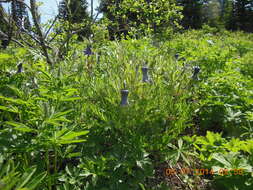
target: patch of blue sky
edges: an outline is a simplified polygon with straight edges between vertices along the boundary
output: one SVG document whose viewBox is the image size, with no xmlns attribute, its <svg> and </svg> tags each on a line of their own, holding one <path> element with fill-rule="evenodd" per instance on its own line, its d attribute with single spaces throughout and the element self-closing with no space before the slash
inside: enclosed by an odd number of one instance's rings
<svg viewBox="0 0 253 190">
<path fill-rule="evenodd" d="M 57 14 L 58 13 L 58 9 L 59 3 L 61 0 L 39 0 L 36 2 L 40 2 L 39 11 L 41 15 L 41 22 L 44 23 L 48 21 L 49 19 L 53 19 Z M 99 0 L 93 0 L 93 4 L 94 11 L 95 13 L 95 9 L 99 6 Z M 5 3 L 4 6 L 7 11 L 10 6 L 10 3 Z M 91 0 L 87 0 L 87 1 L 89 5 L 88 11 L 90 11 L 90 6 Z M 25 0 L 25 1 L 29 6 L 29 0 Z"/>
</svg>

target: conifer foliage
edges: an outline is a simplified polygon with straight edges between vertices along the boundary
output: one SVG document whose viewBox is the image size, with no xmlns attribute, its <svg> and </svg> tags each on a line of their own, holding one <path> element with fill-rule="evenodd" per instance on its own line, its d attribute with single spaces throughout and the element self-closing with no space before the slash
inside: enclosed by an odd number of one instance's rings
<svg viewBox="0 0 253 190">
<path fill-rule="evenodd" d="M 86 0 L 63 0 L 60 2 L 59 9 L 59 19 L 60 19 L 62 23 L 66 22 L 70 24 L 68 28 L 68 30 L 78 30 L 77 35 L 78 33 L 79 38 L 77 39 L 82 40 L 84 36 L 85 37 L 88 38 L 91 34 L 91 26 L 92 18 L 90 18 L 88 11 L 88 4 Z M 73 29 L 73 26 L 76 24 L 80 26 L 77 26 L 77 29 Z"/>
<path fill-rule="evenodd" d="M 25 29 L 29 29 L 30 27 L 29 17 L 28 14 L 25 4 L 21 1 L 13 0 L 11 3 L 11 9 L 13 22 L 14 21 L 18 27 L 24 27 Z"/>
<path fill-rule="evenodd" d="M 80 23 L 84 20 L 87 20 L 89 17 L 88 10 L 87 12 L 88 6 L 88 4 L 86 0 L 63 0 L 60 2 L 59 11 L 59 17 L 72 23 Z"/>
</svg>

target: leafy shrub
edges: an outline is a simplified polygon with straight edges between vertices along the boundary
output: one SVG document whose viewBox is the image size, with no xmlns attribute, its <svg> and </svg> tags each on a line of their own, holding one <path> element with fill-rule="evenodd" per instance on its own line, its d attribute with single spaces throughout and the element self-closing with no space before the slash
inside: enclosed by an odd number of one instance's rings
<svg viewBox="0 0 253 190">
<path fill-rule="evenodd" d="M 248 111 L 252 110 L 251 97 L 251 81 L 246 78 L 237 71 L 231 68 L 228 63 L 226 70 L 221 72 L 217 72 L 204 83 L 201 85 L 200 92 L 200 96 L 204 97 L 200 102 L 199 116 L 202 118 L 201 125 L 206 127 L 206 129 L 210 130 L 214 130 L 223 131 L 230 135 L 234 135 L 239 136 L 243 131 L 242 127 L 247 125 L 248 120 L 246 116 Z"/>
<path fill-rule="evenodd" d="M 242 73 L 243 74 L 250 77 L 253 77 L 253 70 L 252 53 L 253 51 L 250 52 L 244 55 L 241 61 L 239 62 L 238 63 L 238 64 L 240 68 L 240 70 Z"/>
<path fill-rule="evenodd" d="M 208 131 L 206 136 L 201 136 L 183 137 L 187 142 L 193 145 L 196 152 L 195 156 L 196 156 L 201 160 L 202 168 L 207 168 L 213 171 L 213 187 L 218 189 L 222 188 L 231 189 L 239 189 L 237 188 L 246 189 L 251 189 L 253 186 L 251 175 L 252 175 L 252 155 L 253 151 L 252 146 L 252 140 L 246 140 L 244 141 L 237 138 L 233 138 L 230 140 L 223 138 L 221 134 L 209 132 Z"/>
</svg>

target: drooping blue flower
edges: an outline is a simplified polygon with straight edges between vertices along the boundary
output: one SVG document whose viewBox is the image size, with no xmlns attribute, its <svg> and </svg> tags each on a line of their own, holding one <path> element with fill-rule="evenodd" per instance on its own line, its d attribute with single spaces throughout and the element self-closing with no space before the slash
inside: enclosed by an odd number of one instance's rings
<svg viewBox="0 0 253 190">
<path fill-rule="evenodd" d="M 86 49 L 84 50 L 84 54 L 89 56 L 95 54 L 92 52 L 91 45 L 87 45 Z"/>
<path fill-rule="evenodd" d="M 19 65 L 18 63 L 17 69 L 18 67 L 17 73 L 21 73 L 23 69 L 23 64 L 21 62 Z"/>
<path fill-rule="evenodd" d="M 199 66 L 194 66 L 193 69 L 193 73 L 192 78 L 195 80 L 199 80 L 198 75 L 199 74 L 201 69 L 200 68 Z"/>
<path fill-rule="evenodd" d="M 177 52 L 175 55 L 175 59 L 178 60 L 179 56 L 179 54 Z"/>
<path fill-rule="evenodd" d="M 123 106 L 127 106 L 129 104 L 128 101 L 128 97 L 129 91 L 124 89 L 125 90 L 121 90 L 121 101 L 120 105 Z"/>
<path fill-rule="evenodd" d="M 146 66 L 142 67 L 142 76 L 143 74 L 142 81 L 145 82 L 150 82 L 148 74 L 148 68 L 149 67 Z"/>
</svg>

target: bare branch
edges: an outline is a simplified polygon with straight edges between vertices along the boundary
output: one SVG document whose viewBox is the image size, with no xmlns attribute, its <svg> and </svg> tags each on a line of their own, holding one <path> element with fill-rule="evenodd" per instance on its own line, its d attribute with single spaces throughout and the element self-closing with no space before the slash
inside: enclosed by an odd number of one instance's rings
<svg viewBox="0 0 253 190">
<path fill-rule="evenodd" d="M 60 34 L 60 32 L 56 32 L 58 33 L 55 33 L 53 37 L 50 37 L 52 38 L 47 41 L 50 43 Z"/>
<path fill-rule="evenodd" d="M 91 19 L 93 19 L 93 2 L 94 4 L 93 0 L 91 0 L 90 2 L 91 10 L 91 14 L 90 12 L 91 16 L 90 14 Z"/>
<path fill-rule="evenodd" d="M 99 11 L 98 11 L 94 19 L 93 20 L 92 25 L 95 23 L 100 13 L 101 14 L 103 12 Z"/>
<path fill-rule="evenodd" d="M 0 7 L 0 16 L 7 25 L 8 23 L 8 19 L 6 18 L 6 14 L 1 4 Z"/>
<path fill-rule="evenodd" d="M 57 20 L 59 16 L 57 15 L 54 19 L 48 30 L 46 31 L 44 39 L 46 39 L 50 31 L 55 24 L 55 23 Z"/>
<path fill-rule="evenodd" d="M 17 40 L 13 38 L 9 38 L 9 36 L 2 31 L 0 29 L 0 37 L 2 37 L 4 39 L 8 39 L 9 41 L 9 39 L 14 42 L 18 44 L 19 46 L 24 47 L 24 45 Z"/>
<path fill-rule="evenodd" d="M 36 4 L 36 0 L 30 0 L 30 2 L 31 12 L 34 24 L 36 28 L 40 43 L 41 47 L 42 50 L 44 55 L 46 58 L 47 62 L 51 65 L 52 65 L 52 62 L 50 58 L 47 50 L 47 46 L 46 46 L 43 34 L 39 24 L 38 18 L 38 14 Z"/>
</svg>

